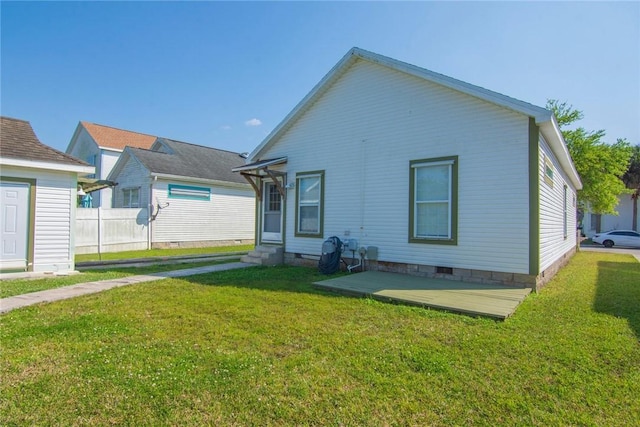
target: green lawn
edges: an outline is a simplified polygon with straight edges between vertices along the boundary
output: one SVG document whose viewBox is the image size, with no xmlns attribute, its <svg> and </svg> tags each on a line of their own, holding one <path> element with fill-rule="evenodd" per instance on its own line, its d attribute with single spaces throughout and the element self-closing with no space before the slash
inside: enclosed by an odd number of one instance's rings
<svg viewBox="0 0 640 427">
<path fill-rule="evenodd" d="M 170 264 L 153 265 L 142 267 L 125 267 L 113 266 L 109 270 L 97 269 L 92 270 L 90 269 L 84 270 L 82 273 L 65 276 L 57 276 L 45 277 L 37 279 L 20 279 L 4 280 L 0 281 L 0 298 L 6 298 L 12 296 L 67 286 L 80 283 L 114 279 L 129 276 L 184 269 L 209 265 L 221 264 L 230 262 L 239 261 L 239 258 L 219 261 L 212 261 L 192 263 Z"/>
<path fill-rule="evenodd" d="M 246 269 L 138 284 L 80 298 L 16 310 L 0 317 L 0 414 L 5 425 L 354 425 L 571 425 L 622 426 L 637 425 L 640 411 L 640 264 L 631 256 L 581 252 L 540 293 L 529 296 L 510 319 L 502 322 L 324 293 L 313 289 L 311 283 L 321 277 L 312 269 L 288 267 Z"/>
<path fill-rule="evenodd" d="M 76 255 L 74 260 L 78 262 L 105 260 L 122 260 L 142 258 L 157 258 L 190 255 L 217 254 L 228 252 L 247 252 L 253 250 L 254 245 L 235 245 L 233 246 L 223 246 L 199 248 L 156 249 L 119 252 L 109 252 L 98 255 L 97 253 Z"/>
</svg>

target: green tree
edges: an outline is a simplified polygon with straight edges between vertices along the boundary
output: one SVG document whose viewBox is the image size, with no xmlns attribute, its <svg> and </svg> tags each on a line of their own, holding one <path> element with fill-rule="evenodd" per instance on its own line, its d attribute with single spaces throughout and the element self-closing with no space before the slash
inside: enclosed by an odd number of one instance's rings
<svg viewBox="0 0 640 427">
<path fill-rule="evenodd" d="M 546 108 L 553 111 L 583 185 L 583 189 L 578 192 L 578 200 L 579 208 L 584 211 L 588 208 L 592 212 L 598 214 L 612 214 L 617 215 L 615 208 L 618 202 L 617 198 L 620 194 L 630 193 L 622 179 L 627 170 L 632 150 L 629 143 L 623 139 L 619 139 L 613 144 L 608 144 L 603 141 L 605 130 L 588 131 L 581 127 L 571 129 L 567 128 L 583 118 L 583 113 L 564 102 L 560 102 L 556 100 L 548 100 Z"/>
<path fill-rule="evenodd" d="M 637 145 L 632 148 L 632 153 L 628 169 L 624 175 L 623 180 L 628 189 L 632 190 L 631 198 L 633 201 L 633 217 L 632 224 L 633 230 L 638 231 L 638 225 L 637 221 L 638 217 L 638 200 L 640 196 L 640 145 Z"/>
</svg>

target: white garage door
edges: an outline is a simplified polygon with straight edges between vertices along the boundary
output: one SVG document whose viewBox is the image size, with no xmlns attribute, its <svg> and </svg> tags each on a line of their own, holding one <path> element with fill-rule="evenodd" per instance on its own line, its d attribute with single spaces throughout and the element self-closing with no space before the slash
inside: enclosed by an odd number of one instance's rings
<svg viewBox="0 0 640 427">
<path fill-rule="evenodd" d="M 0 262 L 0 269 L 19 269 L 26 270 L 27 266 L 28 231 L 29 205 L 29 184 L 19 183 L 15 183 L 3 181 L 0 185 L 1 227 L 0 234 L 1 243 Z"/>
</svg>

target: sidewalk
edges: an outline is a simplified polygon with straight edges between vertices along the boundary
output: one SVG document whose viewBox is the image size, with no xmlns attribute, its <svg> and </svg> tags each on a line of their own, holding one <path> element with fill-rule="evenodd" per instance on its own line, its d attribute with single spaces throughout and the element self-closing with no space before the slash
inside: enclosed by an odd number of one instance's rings
<svg viewBox="0 0 640 427">
<path fill-rule="evenodd" d="M 8 312 L 15 309 L 45 302 L 51 302 L 99 292 L 113 288 L 145 282 L 160 280 L 167 278 L 173 278 L 234 269 L 244 268 L 255 266 L 255 264 L 244 263 L 240 262 L 223 264 L 162 272 L 143 275 L 132 276 L 109 280 L 81 283 L 73 285 L 0 299 L 0 314 Z"/>
</svg>

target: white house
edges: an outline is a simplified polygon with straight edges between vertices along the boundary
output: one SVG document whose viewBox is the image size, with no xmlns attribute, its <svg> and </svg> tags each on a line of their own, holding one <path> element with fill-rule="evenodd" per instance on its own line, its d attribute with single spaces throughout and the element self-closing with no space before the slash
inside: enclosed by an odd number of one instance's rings
<svg viewBox="0 0 640 427">
<path fill-rule="evenodd" d="M 77 198 L 77 175 L 94 174 L 94 167 L 69 155 L 58 151 L 41 143 L 35 134 L 29 122 L 6 117 L 1 117 L 0 148 L 1 237 L 0 268 L 3 272 L 10 271 L 25 271 L 58 273 L 63 274 L 75 270 L 74 257 L 74 228 Z"/>
<path fill-rule="evenodd" d="M 157 139 L 149 150 L 127 147 L 113 169 L 108 179 L 117 183 L 114 194 L 114 208 L 147 208 L 151 214 L 150 233 L 152 247 L 187 247 L 253 243 L 255 223 L 255 198 L 251 186 L 241 177 L 231 172 L 231 166 L 243 161 L 238 153 L 161 138 Z"/>
<path fill-rule="evenodd" d="M 634 223 L 633 218 L 634 212 L 632 194 L 622 194 L 618 196 L 618 203 L 616 207 L 617 215 L 599 215 L 587 211 L 584 216 L 583 221 L 583 231 L 586 237 L 591 237 L 597 232 L 601 232 L 613 230 L 633 230 Z M 640 224 L 640 208 L 636 212 L 636 224 Z"/>
<path fill-rule="evenodd" d="M 105 180 L 111 171 L 126 146 L 149 149 L 156 140 L 155 136 L 148 135 L 93 123 L 80 121 L 68 145 L 66 152 L 95 166 L 95 179 Z M 92 193 L 92 199 L 93 207 L 111 208 L 113 188 L 108 187 Z"/>
<path fill-rule="evenodd" d="M 440 74 L 354 47 L 349 51 L 249 156 L 245 165 L 233 168 L 253 184 L 258 200 L 256 244 L 283 248 L 285 263 L 313 263 L 321 253 L 323 240 L 335 235 L 363 249 L 366 268 L 464 280 L 541 287 L 569 258 L 576 249 L 576 192 L 582 185 L 551 111 Z"/>
</svg>

